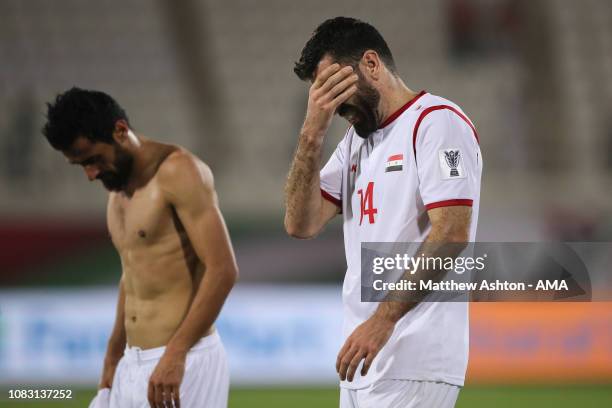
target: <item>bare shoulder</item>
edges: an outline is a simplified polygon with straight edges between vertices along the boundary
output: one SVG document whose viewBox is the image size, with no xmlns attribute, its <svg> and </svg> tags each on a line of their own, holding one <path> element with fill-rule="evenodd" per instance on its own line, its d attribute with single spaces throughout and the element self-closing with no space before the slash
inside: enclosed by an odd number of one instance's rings
<svg viewBox="0 0 612 408">
<path fill-rule="evenodd" d="M 204 185 L 211 188 L 213 184 L 213 176 L 209 166 L 191 152 L 181 147 L 174 146 L 160 164 L 158 170 L 157 175 L 159 182 L 162 186 L 170 189 L 179 188 L 184 184 L 197 185 Z"/>
</svg>

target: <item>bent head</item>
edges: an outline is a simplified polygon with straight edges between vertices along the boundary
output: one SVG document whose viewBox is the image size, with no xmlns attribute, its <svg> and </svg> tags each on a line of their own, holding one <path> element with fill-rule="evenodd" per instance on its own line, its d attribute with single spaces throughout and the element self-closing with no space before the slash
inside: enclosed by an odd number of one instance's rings
<svg viewBox="0 0 612 408">
<path fill-rule="evenodd" d="M 79 136 L 74 142 L 71 147 L 63 151 L 63 153 L 71 164 L 79 165 L 83 168 L 86 175 L 90 181 L 100 180 L 109 191 L 120 191 L 125 187 L 131 175 L 133 163 L 133 156 L 117 142 L 109 143 L 92 141 L 85 137 Z"/>
<path fill-rule="evenodd" d="M 390 75 L 396 75 L 395 63 L 390 50 L 382 36 L 373 26 L 356 19 L 344 17 L 337 17 L 326 21 L 319 25 L 303 49 L 299 60 L 295 64 L 294 71 L 300 79 L 314 81 L 323 70 L 335 62 L 343 66 L 351 65 L 359 77 L 357 84 L 357 92 L 337 109 L 337 113 L 349 121 L 359 136 L 366 138 L 379 127 L 383 119 L 379 112 L 380 106 L 382 82 Z"/>
<path fill-rule="evenodd" d="M 102 92 L 73 88 L 57 96 L 54 103 L 48 103 L 47 122 L 43 129 L 43 133 L 53 148 L 62 152 L 70 163 L 82 166 L 89 181 L 100 180 L 109 191 L 119 191 L 125 187 L 132 173 L 133 161 L 133 156 L 130 152 L 131 137 L 129 127 L 129 120 L 124 111 L 113 98 Z"/>
</svg>

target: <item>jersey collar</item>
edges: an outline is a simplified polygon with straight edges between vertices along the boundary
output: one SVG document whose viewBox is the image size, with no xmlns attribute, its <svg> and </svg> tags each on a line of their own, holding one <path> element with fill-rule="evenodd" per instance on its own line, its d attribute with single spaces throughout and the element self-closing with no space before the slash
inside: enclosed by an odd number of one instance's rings
<svg viewBox="0 0 612 408">
<path fill-rule="evenodd" d="M 413 98 L 392 114 L 380 125 L 378 129 L 382 129 L 390 124 L 396 119 L 405 111 L 411 106 L 422 96 L 426 93 L 426 90 L 422 90 Z"/>
</svg>

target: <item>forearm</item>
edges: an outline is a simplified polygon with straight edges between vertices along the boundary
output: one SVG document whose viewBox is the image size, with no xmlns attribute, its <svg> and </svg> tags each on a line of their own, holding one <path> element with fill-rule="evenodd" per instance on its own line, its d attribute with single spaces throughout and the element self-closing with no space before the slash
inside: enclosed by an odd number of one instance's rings
<svg viewBox="0 0 612 408">
<path fill-rule="evenodd" d="M 321 204 L 320 185 L 320 174 L 322 147 L 322 137 L 312 137 L 308 132 L 303 130 L 299 138 L 298 146 L 292 163 L 285 189 L 286 202 L 285 225 L 291 235 L 297 235 L 310 232 L 313 221 L 319 218 Z"/>
<path fill-rule="evenodd" d="M 174 335 L 167 344 L 166 352 L 171 353 L 186 354 L 199 339 L 203 337 L 212 326 L 218 316 L 225 301 L 237 278 L 237 270 L 232 266 L 226 266 L 221 272 L 219 269 L 206 271 L 187 314 Z"/>
<path fill-rule="evenodd" d="M 383 320 L 392 322 L 394 324 L 402 318 L 405 314 L 416 306 L 420 302 L 416 300 L 411 300 L 413 296 L 407 296 L 400 294 L 390 294 L 394 297 L 403 299 L 399 301 L 395 301 L 387 300 L 380 303 L 373 316 Z M 431 242 L 428 237 L 424 243 L 419 248 L 416 253 L 419 254 L 423 254 L 425 257 L 432 256 L 432 248 L 427 245 L 428 242 Z M 415 276 L 409 274 L 408 278 Z M 427 247 L 430 251 L 424 251 Z"/>
<path fill-rule="evenodd" d="M 320 191 L 320 177 L 322 145 L 334 115 L 338 108 L 357 92 L 357 82 L 359 78 L 350 65 L 342 67 L 337 63 L 333 63 L 317 74 L 309 91 L 308 106 L 305 119 L 300 134 L 295 156 L 291 167 L 286 186 L 286 203 L 285 228 L 290 235 L 299 238 L 309 238 L 317 234 L 329 219 L 335 214 L 331 211 L 326 212 L 322 202 Z"/>
<path fill-rule="evenodd" d="M 419 247 L 416 253 L 425 258 L 441 257 L 443 258 L 450 257 L 454 258 L 458 256 L 467 244 L 467 236 L 453 234 L 448 231 L 434 228 L 423 243 Z M 375 313 L 376 317 L 395 323 L 418 304 L 427 293 L 416 291 L 407 295 L 401 293 L 397 294 L 392 293 L 390 297 L 399 298 L 401 301 L 385 301 L 380 303 Z M 446 271 L 442 270 L 428 270 L 422 268 L 416 271 L 406 273 L 402 278 L 419 280 L 436 279 L 438 278 Z"/>
</svg>

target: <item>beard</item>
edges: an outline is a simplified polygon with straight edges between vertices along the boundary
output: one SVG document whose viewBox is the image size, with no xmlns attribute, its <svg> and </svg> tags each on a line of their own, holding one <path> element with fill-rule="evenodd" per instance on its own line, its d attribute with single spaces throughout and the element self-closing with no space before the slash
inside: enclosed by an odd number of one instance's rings
<svg viewBox="0 0 612 408">
<path fill-rule="evenodd" d="M 367 83 L 363 79 L 359 79 L 358 92 L 355 95 L 355 102 L 351 104 L 344 103 L 338 107 L 337 113 L 349 121 L 354 128 L 357 135 L 364 139 L 377 130 L 380 124 L 379 115 L 377 110 L 380 100 L 380 95 L 378 91 Z"/>
<path fill-rule="evenodd" d="M 132 172 L 133 162 L 133 157 L 128 153 L 122 150 L 119 146 L 115 146 L 115 160 L 113 164 L 114 170 L 105 171 L 99 174 L 97 178 L 101 181 L 107 190 L 112 191 L 119 191 L 125 188 L 128 182 Z"/>
</svg>

